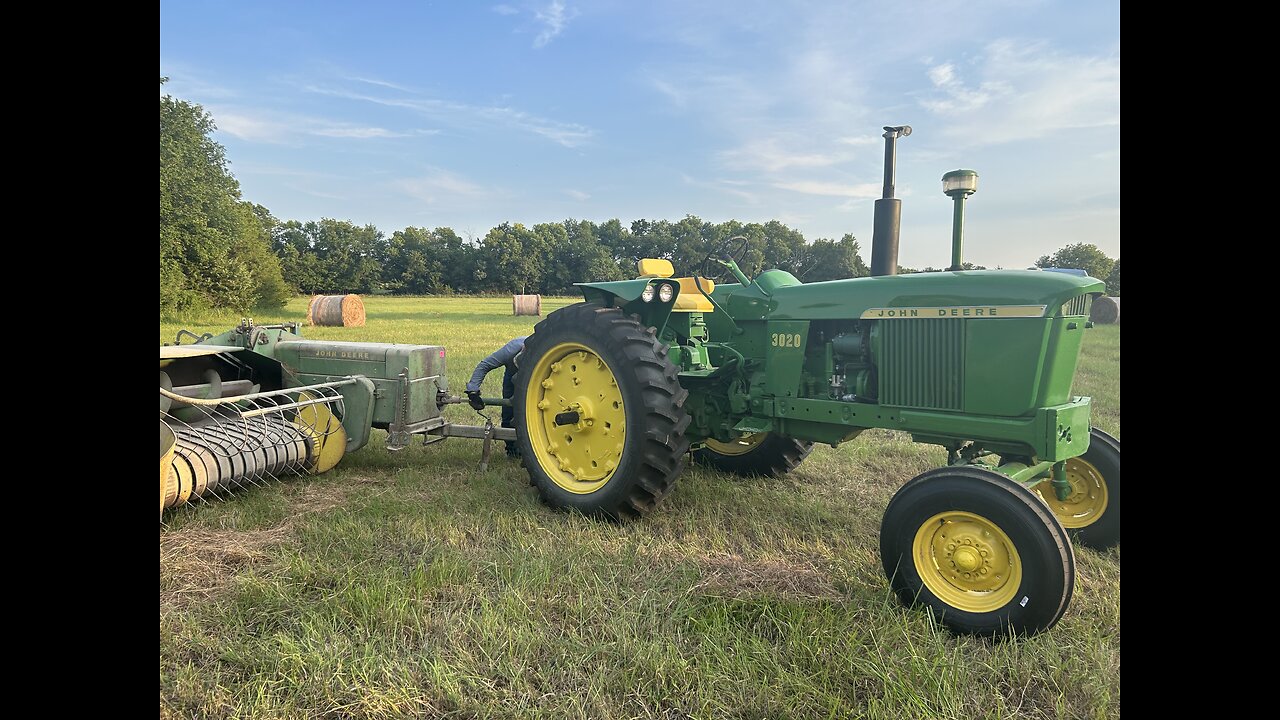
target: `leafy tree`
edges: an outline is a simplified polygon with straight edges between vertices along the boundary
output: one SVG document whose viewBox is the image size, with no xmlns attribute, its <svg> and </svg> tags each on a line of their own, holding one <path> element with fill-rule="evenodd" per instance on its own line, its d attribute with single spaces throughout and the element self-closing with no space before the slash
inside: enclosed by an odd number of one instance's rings
<svg viewBox="0 0 1280 720">
<path fill-rule="evenodd" d="M 839 241 L 821 238 L 796 251 L 792 272 L 804 282 L 815 282 L 838 279 L 870 276 L 870 270 L 861 257 L 859 244 L 852 234 L 845 233 Z M 899 272 L 905 274 L 916 271 L 903 268 Z"/>
<path fill-rule="evenodd" d="M 1086 271 L 1089 276 L 1100 279 L 1106 279 L 1111 272 L 1114 262 L 1094 244 L 1078 243 L 1061 248 L 1051 256 L 1043 256 L 1036 261 L 1036 266 L 1041 268 L 1052 267 L 1081 269 Z"/>
<path fill-rule="evenodd" d="M 519 223 L 504 223 L 490 230 L 481 243 L 480 259 L 483 265 L 484 278 L 479 289 L 502 292 L 525 293 L 537 292 L 541 286 L 546 269 L 550 244 L 545 234 L 541 235 Z"/>
<path fill-rule="evenodd" d="M 273 245 L 287 272 L 287 280 L 304 293 L 318 294 L 369 293 L 381 287 L 382 260 L 388 255 L 384 235 L 373 225 L 358 226 L 351 222 L 325 218 L 305 223 L 291 221 L 278 226 L 273 234 Z"/>
<path fill-rule="evenodd" d="M 162 311 L 208 305 L 245 310 L 253 306 L 280 306 L 289 292 L 282 279 L 279 262 L 269 249 L 269 231 L 255 205 L 241 201 L 239 184 L 228 170 L 224 148 L 210 137 L 215 128 L 212 117 L 198 104 L 181 101 L 167 94 L 160 97 L 160 303 Z"/>
<path fill-rule="evenodd" d="M 1120 259 L 1117 258 L 1111 271 L 1106 279 L 1107 294 L 1111 296 L 1120 296 Z"/>
</svg>

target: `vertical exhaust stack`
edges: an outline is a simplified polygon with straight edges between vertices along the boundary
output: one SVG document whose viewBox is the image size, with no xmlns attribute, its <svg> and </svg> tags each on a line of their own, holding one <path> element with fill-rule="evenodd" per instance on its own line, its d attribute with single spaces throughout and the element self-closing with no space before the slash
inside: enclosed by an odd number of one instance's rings
<svg viewBox="0 0 1280 720">
<path fill-rule="evenodd" d="M 871 276 L 896 275 L 898 270 L 898 250 L 899 242 L 901 201 L 894 197 L 896 162 L 896 138 L 909 136 L 912 131 L 910 126 L 884 126 L 885 150 L 883 196 L 875 202 L 871 265 Z"/>
</svg>

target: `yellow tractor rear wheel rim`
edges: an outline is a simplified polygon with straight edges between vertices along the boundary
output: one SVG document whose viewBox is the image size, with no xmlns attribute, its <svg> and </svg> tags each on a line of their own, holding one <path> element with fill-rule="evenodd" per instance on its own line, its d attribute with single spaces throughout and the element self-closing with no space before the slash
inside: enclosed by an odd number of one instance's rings
<svg viewBox="0 0 1280 720">
<path fill-rule="evenodd" d="M 728 456 L 735 456 L 747 454 L 760 445 L 768 435 L 767 431 L 748 435 L 729 442 L 723 442 L 713 439 L 706 439 L 705 444 L 707 448 L 718 454 Z"/>
<path fill-rule="evenodd" d="M 1022 580 L 1022 565 L 1016 548 L 1008 536 L 998 525 L 977 514 L 960 511 L 949 511 L 935 515 L 924 522 L 916 533 L 913 544 L 913 557 L 916 569 L 923 583 L 933 595 L 948 605 L 960 610 L 977 613 L 999 610 L 1014 599 Z"/>
<path fill-rule="evenodd" d="M 1108 502 L 1107 486 L 1103 476 L 1094 465 L 1076 456 L 1067 460 L 1065 466 L 1066 478 L 1071 487 L 1071 492 L 1066 500 L 1059 500 L 1051 483 L 1047 480 L 1036 485 L 1036 489 L 1050 508 L 1064 528 L 1073 529 L 1083 528 L 1094 523 L 1105 513 Z"/>
<path fill-rule="evenodd" d="M 626 433 L 625 403 L 615 373 L 595 351 L 579 343 L 566 342 L 552 346 L 531 369 L 525 401 L 525 425 L 536 461 L 549 478 L 566 491 L 578 494 L 590 494 L 599 490 L 610 480 L 622 459 Z M 576 414 L 577 422 L 565 422 L 570 414 Z"/>
</svg>

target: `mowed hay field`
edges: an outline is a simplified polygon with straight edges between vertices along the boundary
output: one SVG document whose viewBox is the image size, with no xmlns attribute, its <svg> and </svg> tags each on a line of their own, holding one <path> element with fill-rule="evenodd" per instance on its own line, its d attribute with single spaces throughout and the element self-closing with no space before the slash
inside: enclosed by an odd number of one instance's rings
<svg viewBox="0 0 1280 720">
<path fill-rule="evenodd" d="M 1071 608 L 1054 630 L 1016 643 L 953 636 L 923 612 L 899 606 L 882 573 L 877 546 L 881 514 L 895 490 L 911 477 L 945 462 L 943 451 L 888 431 L 870 431 L 840 448 L 821 447 L 784 479 L 742 479 L 691 465 L 664 504 L 644 520 L 619 526 L 553 511 L 539 503 L 523 469 L 496 449 L 488 473 L 479 473 L 480 442 L 460 439 L 388 453 L 377 430 L 371 443 L 327 474 L 240 492 L 230 502 L 198 505 L 169 514 L 160 532 L 160 709 L 167 717 L 818 718 L 1100 718 L 1120 714 L 1120 552 L 1077 549 L 1077 583 Z M 510 298 L 367 298 L 365 328 L 302 328 L 306 338 L 446 345 L 450 387 L 459 393 L 476 362 L 512 337 L 529 333 L 538 318 L 512 317 Z M 1095 398 L 1095 425 L 1120 436 L 1120 334 L 1118 325 L 1089 330 L 1075 392 Z M 178 328 L 222 333 L 240 320 L 230 313 L 161 321 L 161 342 L 172 342 Z M 279 314 L 255 316 L 257 322 L 300 320 L 305 316 L 306 299 L 298 298 Z M 478 419 L 468 406 L 454 406 L 447 415 L 459 423 Z M 501 371 L 491 373 L 484 394 L 500 395 Z M 544 314 L 577 300 L 544 298 Z"/>
</svg>

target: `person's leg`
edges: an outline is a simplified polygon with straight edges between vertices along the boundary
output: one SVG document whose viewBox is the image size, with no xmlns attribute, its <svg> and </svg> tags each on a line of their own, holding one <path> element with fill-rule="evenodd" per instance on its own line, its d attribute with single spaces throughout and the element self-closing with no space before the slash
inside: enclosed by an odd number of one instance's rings
<svg viewBox="0 0 1280 720">
<path fill-rule="evenodd" d="M 504 400 L 512 400 L 515 393 L 515 375 L 508 366 L 504 370 L 502 391 Z M 514 428 L 514 408 L 510 405 L 502 407 L 501 418 L 501 426 L 505 428 Z M 508 456 L 516 457 L 520 454 L 518 443 L 509 440 L 506 444 L 506 452 Z"/>
</svg>

